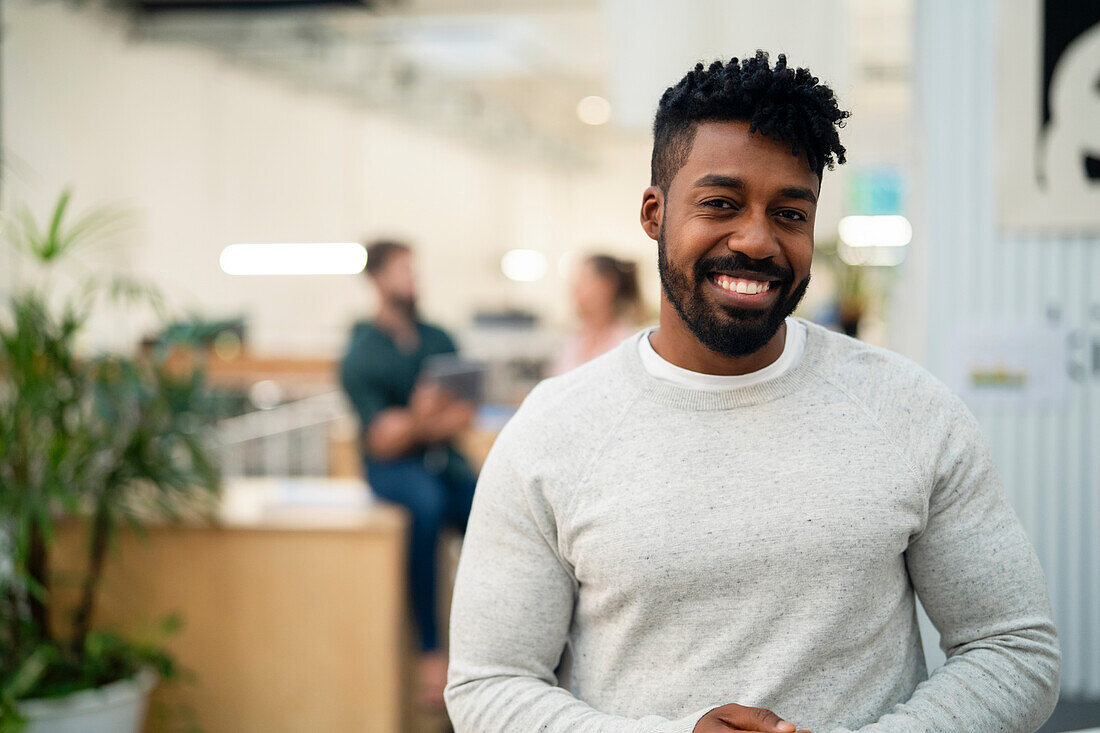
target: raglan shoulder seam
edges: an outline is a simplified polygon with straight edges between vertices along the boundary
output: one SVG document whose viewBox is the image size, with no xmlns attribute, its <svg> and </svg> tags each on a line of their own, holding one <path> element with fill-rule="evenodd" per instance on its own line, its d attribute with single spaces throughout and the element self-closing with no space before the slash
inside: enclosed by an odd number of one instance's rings
<svg viewBox="0 0 1100 733">
<path fill-rule="evenodd" d="M 917 468 L 909 457 L 896 440 L 874 415 L 865 402 L 859 398 L 849 389 L 837 380 L 814 367 L 813 371 L 821 379 L 836 389 L 861 411 L 866 420 L 885 438 L 887 443 L 898 456 L 909 471 L 920 485 L 926 488 L 929 499 L 931 496 L 931 489 L 930 482 Z"/>
</svg>

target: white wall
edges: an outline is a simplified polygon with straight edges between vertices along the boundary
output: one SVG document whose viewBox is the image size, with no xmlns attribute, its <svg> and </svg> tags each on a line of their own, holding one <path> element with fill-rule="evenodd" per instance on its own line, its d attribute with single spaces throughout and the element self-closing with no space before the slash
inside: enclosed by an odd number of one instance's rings
<svg viewBox="0 0 1100 733">
<path fill-rule="evenodd" d="M 1056 398 L 971 400 L 971 405 L 989 440 L 1009 500 L 1034 544 L 1045 572 L 1063 652 L 1062 689 L 1065 696 L 1100 698 L 1100 502 L 1096 497 L 1100 481 L 1100 383 L 1091 350 L 1100 345 L 1096 285 L 1100 280 L 1100 236 L 1061 227 L 1060 231 L 1028 232 L 998 221 L 996 201 L 1001 180 L 995 175 L 994 152 L 997 136 L 997 89 L 1022 93 L 1017 77 L 1001 78 L 1003 67 L 997 63 L 997 33 L 1020 7 L 988 0 L 960 4 L 951 0 L 925 0 L 917 5 L 919 124 L 922 159 L 922 213 L 915 227 L 922 231 L 926 258 L 922 285 L 927 305 L 926 341 L 929 367 L 946 380 L 958 364 L 969 364 L 975 354 L 951 337 L 955 325 L 971 323 L 1018 333 L 1022 351 L 1039 351 L 1061 376 L 1077 360 L 1083 372 L 1066 382 L 1064 394 Z M 1068 333 L 1051 347 L 1028 338 L 1036 324 L 1048 324 L 1052 308 Z"/>
<path fill-rule="evenodd" d="M 121 202 L 134 211 L 134 226 L 105 260 L 112 266 L 159 282 L 176 306 L 212 317 L 247 315 L 252 349 L 264 353 L 337 354 L 343 344 L 349 322 L 371 308 L 370 292 L 359 276 L 234 278 L 220 272 L 216 259 L 223 246 L 238 241 L 349 241 L 383 234 L 407 238 L 419 248 L 425 316 L 453 327 L 466 323 L 477 308 L 519 305 L 535 310 L 558 328 L 570 321 L 567 281 L 558 274 L 557 259 L 566 251 L 608 250 L 639 261 L 644 291 L 655 308 L 658 294 L 655 247 L 637 225 L 641 192 L 648 183 L 649 137 L 646 131 L 617 135 L 608 130 L 597 162 L 586 168 L 566 168 L 442 136 L 385 113 L 363 109 L 328 93 L 312 91 L 261 72 L 237 66 L 205 49 L 130 42 L 122 17 L 51 1 L 7 0 L 3 48 L 3 125 L 5 156 L 24 163 L 6 171 L 4 205 L 25 200 L 42 213 L 64 185 L 74 185 L 79 205 Z M 855 160 L 878 156 L 897 162 L 896 143 L 877 118 L 857 111 L 844 137 Z M 535 247 L 550 255 L 551 276 L 536 284 L 514 284 L 499 274 L 499 255 L 512 247 Z M 151 326 L 148 316 L 117 311 L 95 323 L 94 344 L 126 348 Z M 844 169 L 827 173 L 818 218 L 819 237 L 830 237 L 843 210 Z M 841 56 L 828 61 L 843 93 L 850 86 Z M 0 288 L 14 280 L 10 269 Z"/>
<path fill-rule="evenodd" d="M 134 225 L 105 261 L 114 267 L 149 278 L 161 285 L 176 305 L 212 316 L 248 315 L 252 348 L 263 353 L 336 354 L 343 345 L 348 323 L 370 308 L 369 290 L 359 276 L 235 278 L 221 273 L 216 259 L 224 245 L 240 241 L 348 241 L 383 234 L 408 238 L 419 250 L 425 315 L 455 327 L 481 306 L 527 305 L 559 325 L 569 319 L 566 283 L 555 271 L 559 252 L 596 246 L 648 258 L 650 246 L 637 224 L 637 205 L 648 178 L 648 142 L 625 144 L 636 165 L 623 167 L 613 144 L 608 169 L 565 169 L 472 145 L 413 127 L 404 121 L 231 64 L 204 49 L 130 43 L 123 18 L 52 2 L 9 1 L 5 6 L 3 114 L 5 154 L 23 164 L 6 172 L 5 205 L 22 200 L 43 213 L 64 185 L 74 185 L 78 205 L 121 202 L 134 212 Z M 538 284 L 522 285 L 505 281 L 498 268 L 500 254 L 513 247 L 536 247 L 551 255 L 552 275 Z M 135 314 L 116 314 L 95 324 L 94 344 L 124 347 L 133 343 L 150 321 Z M 0 286 L 9 285 L 16 275 L 10 267 Z"/>
</svg>

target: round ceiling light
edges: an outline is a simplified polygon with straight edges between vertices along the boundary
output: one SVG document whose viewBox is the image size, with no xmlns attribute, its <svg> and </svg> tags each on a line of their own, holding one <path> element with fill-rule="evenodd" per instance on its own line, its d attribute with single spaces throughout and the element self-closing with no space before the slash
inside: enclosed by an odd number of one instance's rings
<svg viewBox="0 0 1100 733">
<path fill-rule="evenodd" d="M 579 101 L 577 105 L 577 114 L 579 119 L 586 124 L 595 126 L 607 123 L 611 117 L 611 107 L 608 101 L 602 97 L 598 96 L 587 96 Z"/>
</svg>

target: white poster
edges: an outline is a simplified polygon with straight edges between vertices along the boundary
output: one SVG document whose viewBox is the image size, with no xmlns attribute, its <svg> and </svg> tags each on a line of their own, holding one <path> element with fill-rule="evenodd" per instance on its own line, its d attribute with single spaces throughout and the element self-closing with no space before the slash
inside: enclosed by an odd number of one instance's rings
<svg viewBox="0 0 1100 733">
<path fill-rule="evenodd" d="M 952 353 L 956 355 L 944 377 L 948 386 L 972 406 L 993 404 L 1027 406 L 1059 406 L 1064 403 L 1070 384 L 1071 355 L 1068 349 L 1068 331 L 1063 327 L 1046 323 L 970 322 L 958 324 L 952 334 Z"/>
<path fill-rule="evenodd" d="M 1000 224 L 1004 227 L 1039 229 L 1048 232 L 1100 232 L 1100 82 L 1100 2 L 1089 0 L 1006 0 L 997 3 L 997 67 L 996 74 L 997 194 Z"/>
</svg>

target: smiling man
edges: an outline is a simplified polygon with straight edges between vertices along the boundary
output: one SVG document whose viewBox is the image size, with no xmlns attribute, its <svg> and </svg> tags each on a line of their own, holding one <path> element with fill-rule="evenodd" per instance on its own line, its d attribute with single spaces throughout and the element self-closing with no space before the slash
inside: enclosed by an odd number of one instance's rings
<svg viewBox="0 0 1100 733">
<path fill-rule="evenodd" d="M 837 132 L 847 115 L 815 76 L 759 52 L 753 58 L 697 67 L 662 97 L 654 125 L 652 184 L 643 194 L 641 226 L 656 241 L 663 292 L 659 328 L 643 331 L 616 350 L 536 389 L 496 441 L 477 487 L 453 600 L 448 705 L 457 732 L 713 733 L 718 731 L 1031 732 L 1047 718 L 1057 696 L 1060 657 L 1041 568 L 1003 492 L 979 428 L 963 404 L 924 370 L 900 357 L 790 316 L 809 283 L 816 206 L 824 169 L 845 160 Z M 948 662 L 927 676 L 915 609 L 918 596 L 940 631 Z"/>
</svg>

